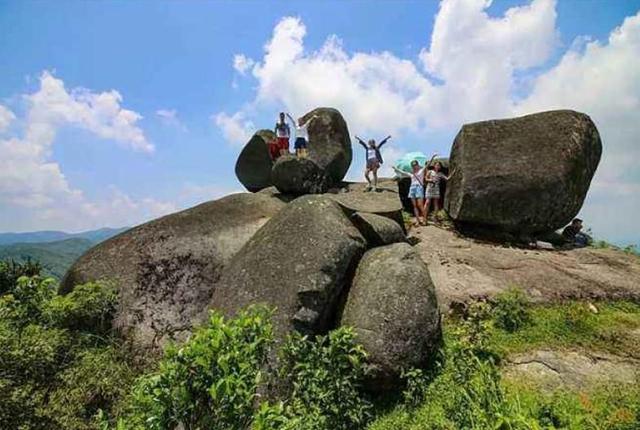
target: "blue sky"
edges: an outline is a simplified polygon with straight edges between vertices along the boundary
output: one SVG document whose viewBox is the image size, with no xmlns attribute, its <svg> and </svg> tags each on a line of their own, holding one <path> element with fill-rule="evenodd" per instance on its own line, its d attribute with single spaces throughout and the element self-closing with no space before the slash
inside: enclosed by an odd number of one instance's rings
<svg viewBox="0 0 640 430">
<path fill-rule="evenodd" d="M 0 1 L 0 125 L 0 168 L 4 157 L 4 190 L 0 181 L 0 232 L 45 229 L 79 230 L 104 226 L 129 225 L 240 189 L 232 170 L 244 138 L 255 128 L 270 128 L 277 111 L 284 108 L 300 115 L 306 109 L 329 103 L 341 109 L 353 132 L 370 136 L 394 135 L 391 159 L 409 150 L 448 154 L 453 137 L 463 122 L 512 115 L 555 107 L 570 107 L 590 113 L 601 130 L 609 158 L 604 161 L 583 213 L 598 235 L 620 242 L 640 242 L 632 217 L 639 208 L 638 147 L 629 145 L 629 137 L 637 136 L 640 117 L 628 108 L 640 107 L 640 70 L 636 56 L 640 58 L 640 0 L 616 1 L 569 0 L 501 1 L 468 0 L 367 2 L 351 1 L 83 2 Z M 349 177 L 359 177 L 363 155 L 357 152 Z M 621 27 L 621 40 L 610 42 L 610 34 Z M 614 199 L 610 194 L 611 187 L 625 191 Z M 610 74 L 602 64 L 611 64 L 616 73 Z M 52 106 L 68 110 L 51 115 Z M 49 135 L 27 132 L 44 128 Z M 284 59 L 288 67 L 278 67 L 278 59 Z M 621 200 L 624 207 L 611 208 Z"/>
</svg>

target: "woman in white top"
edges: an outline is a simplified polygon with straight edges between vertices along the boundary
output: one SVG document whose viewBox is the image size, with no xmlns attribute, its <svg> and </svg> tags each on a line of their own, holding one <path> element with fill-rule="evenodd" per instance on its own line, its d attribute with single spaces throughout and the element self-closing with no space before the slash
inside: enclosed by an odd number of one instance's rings
<svg viewBox="0 0 640 430">
<path fill-rule="evenodd" d="M 430 164 L 437 155 L 438 154 L 434 154 L 430 161 L 425 166 L 421 168 L 417 160 L 413 160 L 411 163 L 412 172 L 409 173 L 399 169 L 394 166 L 393 168 L 398 175 L 402 177 L 407 177 L 411 178 L 411 184 L 408 196 L 411 199 L 414 211 L 415 219 L 414 225 L 422 225 L 424 224 L 421 218 L 424 207 L 424 197 L 425 193 L 424 186 L 424 179 L 426 170 L 426 166 Z"/>
<path fill-rule="evenodd" d="M 307 148 L 309 139 L 308 128 L 311 122 L 319 116 L 315 115 L 315 114 L 304 123 L 302 118 L 298 119 L 297 123 L 289 113 L 286 114 L 292 122 L 293 122 L 295 126 L 296 138 L 294 142 L 294 146 L 296 154 L 299 158 L 306 158 L 308 153 L 307 152 Z"/>
</svg>

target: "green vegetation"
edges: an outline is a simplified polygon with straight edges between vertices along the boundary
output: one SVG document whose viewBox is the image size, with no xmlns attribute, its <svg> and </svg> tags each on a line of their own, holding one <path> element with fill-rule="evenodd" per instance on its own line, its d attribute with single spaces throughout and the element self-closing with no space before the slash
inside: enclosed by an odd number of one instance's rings
<svg viewBox="0 0 640 430">
<path fill-rule="evenodd" d="M 640 305 L 622 302 L 598 304 L 597 314 L 588 304 L 576 303 L 534 307 L 527 304 L 523 295 L 515 290 L 511 290 L 497 298 L 494 304 L 480 303 L 473 305 L 465 319 L 447 321 L 445 325 L 445 346 L 439 370 L 431 377 L 414 370 L 409 375 L 403 403 L 378 417 L 369 430 L 406 429 L 413 430 L 456 429 L 640 429 L 640 386 L 631 384 L 623 386 L 611 385 L 595 386 L 580 393 L 563 390 L 545 393 L 537 385 L 523 381 L 506 381 L 501 378 L 499 364 L 508 354 L 541 348 L 580 348 L 613 352 L 618 354 L 638 357 L 637 339 L 633 339 L 629 333 L 640 326 Z"/>
<path fill-rule="evenodd" d="M 39 243 L 17 243 L 6 245 L 0 245 L 0 260 L 13 261 L 17 263 L 25 263 L 29 261 L 38 261 L 41 265 L 43 274 L 57 279 L 61 279 L 66 271 L 77 258 L 94 245 L 94 242 L 83 238 L 75 238 L 58 241 Z"/>
<path fill-rule="evenodd" d="M 324 336 L 309 337 L 293 334 L 281 346 L 274 343 L 270 310 L 253 306 L 230 320 L 214 312 L 185 344 L 169 346 L 159 362 L 148 368 L 133 365 L 132 354 L 116 337 L 110 328 L 117 304 L 117 293 L 107 284 L 83 284 L 66 296 L 57 296 L 55 280 L 40 278 L 38 264 L 0 263 L 0 411 L 0 429 L 117 429 L 251 429 L 255 430 L 414 429 L 600 429 L 627 430 L 640 428 L 640 385 L 598 385 L 579 392 L 562 391 L 546 392 L 528 381 L 501 378 L 501 362 L 510 354 L 541 348 L 600 350 L 640 359 L 640 347 L 631 332 L 640 328 L 640 305 L 624 302 L 591 304 L 580 303 L 534 306 L 515 288 L 491 301 L 472 304 L 465 316 L 445 320 L 445 345 L 434 365 L 428 369 L 407 369 L 404 373 L 405 387 L 402 393 L 385 398 L 374 398 L 363 389 L 368 359 L 349 328 L 340 328 Z"/>
<path fill-rule="evenodd" d="M 102 409 L 117 413 L 118 404 L 132 382 L 136 372 L 127 364 L 125 352 L 109 332 L 116 301 L 116 293 L 107 286 L 99 284 L 80 285 L 68 296 L 57 296 L 54 280 L 38 277 L 39 266 L 32 264 L 1 263 L 0 268 L 0 279 L 3 283 L 3 293 L 0 297 L 0 415 L 0 429 L 90 429 L 96 426 L 94 415 Z"/>
</svg>

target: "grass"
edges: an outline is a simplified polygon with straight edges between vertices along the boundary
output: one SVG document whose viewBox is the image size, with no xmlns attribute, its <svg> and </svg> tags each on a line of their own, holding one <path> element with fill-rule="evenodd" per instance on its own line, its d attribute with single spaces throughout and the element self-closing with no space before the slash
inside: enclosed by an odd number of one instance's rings
<svg viewBox="0 0 640 430">
<path fill-rule="evenodd" d="M 596 302 L 597 314 L 587 303 L 573 302 L 552 305 L 532 306 L 518 292 L 509 292 L 501 297 L 491 306 L 484 304 L 480 315 L 475 311 L 466 319 L 448 318 L 444 323 L 445 346 L 443 364 L 435 377 L 424 380 L 423 395 L 418 402 L 399 402 L 385 410 L 379 409 L 376 420 L 369 426 L 369 430 L 406 430 L 503 429 L 640 430 L 640 384 L 617 385 L 613 384 L 592 385 L 579 392 L 563 389 L 550 392 L 541 390 L 532 382 L 520 380 L 502 380 L 498 363 L 511 354 L 540 349 L 575 349 L 606 352 L 640 359 L 640 342 L 634 332 L 640 328 L 640 305 L 627 302 Z"/>
<path fill-rule="evenodd" d="M 498 328 L 491 330 L 489 344 L 500 356 L 542 348 L 564 349 L 575 348 L 606 352 L 640 359 L 640 342 L 637 335 L 633 335 L 632 331 L 640 329 L 640 305 L 628 302 L 595 303 L 597 313 L 593 312 L 586 303 L 578 302 L 535 307 L 530 310 L 530 321 L 524 327 L 512 333 Z"/>
</svg>

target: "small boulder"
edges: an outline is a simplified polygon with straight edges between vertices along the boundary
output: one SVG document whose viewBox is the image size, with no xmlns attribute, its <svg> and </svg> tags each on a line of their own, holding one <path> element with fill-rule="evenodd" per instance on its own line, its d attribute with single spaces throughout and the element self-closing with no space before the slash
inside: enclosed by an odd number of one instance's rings
<svg viewBox="0 0 640 430">
<path fill-rule="evenodd" d="M 402 214 L 402 203 L 399 197 L 398 188 L 396 181 L 389 179 L 381 179 L 378 184 L 378 188 L 377 192 L 365 192 L 368 184 L 362 183 L 345 183 L 339 191 L 327 195 L 336 201 L 351 215 L 358 212 L 370 213 L 386 217 L 398 223 L 404 229 L 404 224 Z"/>
<path fill-rule="evenodd" d="M 511 119 L 487 121 L 464 125 L 456 137 L 452 149 L 450 161 L 454 175 L 448 183 L 445 203 L 448 213 L 462 230 L 482 230 L 490 232 L 506 232 L 523 236 L 551 232 L 567 224 L 580 210 L 601 156 L 602 146 L 598 130 L 590 118 L 585 114 L 568 110 L 559 110 L 539 113 Z"/>
<path fill-rule="evenodd" d="M 286 204 L 270 195 L 242 193 L 232 195 L 154 220 L 131 229 L 92 248 L 79 258 L 68 271 L 60 285 L 60 293 L 69 293 L 76 285 L 96 280 L 111 280 L 119 291 L 119 303 L 114 324 L 119 331 L 138 348 L 159 350 L 167 340 L 182 340 L 188 335 L 193 324 L 199 323 L 206 316 L 211 295 L 217 286 L 222 270 L 231 258 L 253 235 L 264 224 Z"/>
<path fill-rule="evenodd" d="M 352 151 L 350 137 L 347 124 L 338 110 L 330 108 L 318 108 L 303 116 L 303 122 L 315 115 L 317 118 L 313 120 L 309 126 L 308 158 L 300 159 L 289 157 L 282 158 L 274 165 L 273 172 L 271 177 L 274 185 L 283 193 L 294 193 L 299 195 L 325 192 L 342 181 L 352 161 Z"/>
<path fill-rule="evenodd" d="M 273 164 L 269 151 L 268 143 L 275 139 L 275 134 L 270 130 L 258 130 L 252 137 L 242 150 L 237 160 L 235 168 L 235 172 L 238 179 L 249 192 L 256 192 L 272 185 L 271 178 L 271 172 Z"/>
<path fill-rule="evenodd" d="M 307 158 L 299 158 L 289 155 L 279 157 L 272 169 L 271 177 L 273 182 L 281 193 L 294 195 L 313 194 L 318 194 L 326 192 L 330 184 L 327 177 L 322 169 L 313 161 Z"/>
<path fill-rule="evenodd" d="M 220 281 L 211 298 L 210 307 L 219 309 L 230 315 L 251 304 L 263 303 L 276 308 L 273 322 L 277 338 L 281 339 L 293 329 L 306 333 L 320 333 L 328 330 L 341 295 L 350 281 L 355 266 L 366 249 L 366 241 L 335 202 L 323 196 L 310 195 L 301 197 L 288 204 L 282 211 L 263 226 L 256 234 L 236 255 L 223 271 Z"/>
<path fill-rule="evenodd" d="M 393 243 L 406 241 L 406 236 L 401 226 L 396 222 L 386 217 L 369 213 L 357 212 L 352 215 L 352 220 L 354 224 L 365 238 L 371 247 L 386 245 Z"/>
<path fill-rule="evenodd" d="M 402 369 L 427 366 L 431 361 L 441 341 L 440 316 L 434 287 L 427 267 L 411 246 L 405 243 L 397 243 L 372 249 L 366 252 L 359 265 L 342 314 L 341 325 L 353 327 L 357 335 L 357 339 L 368 353 L 372 372 L 369 386 L 376 391 L 392 389 L 398 385 Z"/>
</svg>

